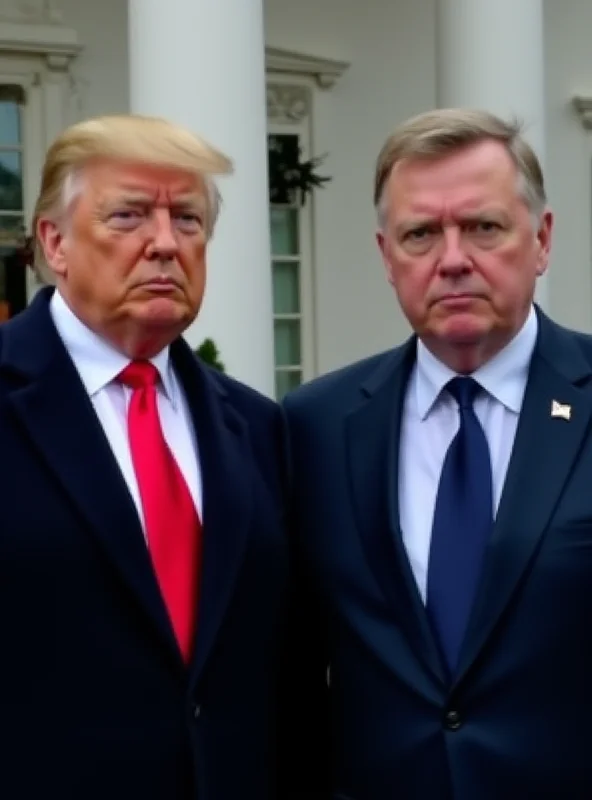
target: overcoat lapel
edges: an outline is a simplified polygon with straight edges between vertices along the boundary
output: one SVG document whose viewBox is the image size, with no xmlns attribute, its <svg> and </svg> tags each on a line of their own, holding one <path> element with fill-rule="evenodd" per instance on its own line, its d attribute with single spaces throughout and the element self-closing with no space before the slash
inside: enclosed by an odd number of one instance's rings
<svg viewBox="0 0 592 800">
<path fill-rule="evenodd" d="M 4 328 L 2 351 L 0 355 L 0 374 L 5 384 L 13 385 L 8 397 L 16 425 L 20 426 L 28 444 L 45 464 L 50 478 L 63 493 L 64 502 L 70 503 L 79 515 L 82 529 L 94 536 L 120 576 L 151 620 L 162 638 L 171 648 L 177 648 L 155 578 L 138 515 L 124 479 L 86 391 L 73 364 L 58 335 L 49 313 L 50 290 L 42 290 L 28 309 Z"/>
<path fill-rule="evenodd" d="M 193 682 L 198 679 L 211 652 L 230 602 L 244 555 L 253 514 L 253 492 L 252 487 L 254 464 L 247 424 L 229 403 L 226 391 L 211 373 L 198 363 L 185 342 L 179 341 L 172 348 L 173 364 L 182 384 L 190 407 L 197 438 L 203 487 L 203 566 L 200 584 L 194 658 L 192 668 Z"/>
</svg>

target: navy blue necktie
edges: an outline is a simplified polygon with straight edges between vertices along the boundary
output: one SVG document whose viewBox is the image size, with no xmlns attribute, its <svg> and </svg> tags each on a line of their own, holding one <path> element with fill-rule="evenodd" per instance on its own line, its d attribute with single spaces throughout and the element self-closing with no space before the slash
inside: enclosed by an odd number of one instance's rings
<svg viewBox="0 0 592 800">
<path fill-rule="evenodd" d="M 460 415 L 459 429 L 446 453 L 439 484 L 434 512 L 427 581 L 427 611 L 450 670 L 454 673 L 481 571 L 484 552 L 490 537 L 493 524 L 492 477 L 489 449 L 484 432 L 473 408 L 473 401 L 480 387 L 471 377 L 456 377 L 447 384 L 446 389 L 458 403 Z"/>
</svg>

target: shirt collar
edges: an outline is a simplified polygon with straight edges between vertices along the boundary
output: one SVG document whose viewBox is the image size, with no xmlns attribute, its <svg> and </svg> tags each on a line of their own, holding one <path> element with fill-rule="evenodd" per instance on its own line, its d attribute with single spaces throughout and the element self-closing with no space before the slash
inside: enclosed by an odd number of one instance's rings
<svg viewBox="0 0 592 800">
<path fill-rule="evenodd" d="M 72 311 L 59 292 L 55 289 L 50 302 L 50 312 L 56 328 L 80 375 L 82 381 L 90 397 L 94 395 L 114 380 L 121 371 L 130 363 L 131 360 L 86 326 Z M 160 385 L 173 406 L 176 407 L 176 395 L 168 346 L 149 361 L 158 369 L 161 381 Z"/>
<path fill-rule="evenodd" d="M 482 386 L 484 390 L 511 411 L 519 414 L 526 385 L 530 361 L 536 343 L 538 328 L 538 322 L 535 310 L 532 306 L 528 316 L 520 330 L 508 344 L 495 356 L 471 375 Z M 456 374 L 429 351 L 422 341 L 418 339 L 417 346 L 416 379 L 416 396 L 418 413 L 422 420 L 426 418 L 445 386 Z"/>
</svg>

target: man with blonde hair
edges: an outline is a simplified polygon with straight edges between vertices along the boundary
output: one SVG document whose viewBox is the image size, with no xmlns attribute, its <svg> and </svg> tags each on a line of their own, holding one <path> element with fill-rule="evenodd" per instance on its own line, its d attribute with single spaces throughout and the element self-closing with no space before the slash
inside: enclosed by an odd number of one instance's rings
<svg viewBox="0 0 592 800">
<path fill-rule="evenodd" d="M 29 800 L 52 796 L 64 800 L 271 800 L 298 797 L 298 781 L 306 775 L 306 759 L 285 783 L 280 763 L 291 747 L 284 734 L 304 743 L 296 716 L 285 721 L 281 687 L 302 691 L 297 646 L 288 658 L 283 637 L 290 590 L 284 495 L 285 472 L 280 411 L 273 401 L 198 362 L 181 335 L 198 313 L 204 292 L 206 251 L 220 205 L 214 177 L 232 170 L 229 159 L 191 133 L 161 119 L 121 116 L 84 121 L 63 132 L 48 151 L 34 217 L 37 257 L 56 285 L 42 289 L 27 310 L 0 328 L 0 628 L 3 642 L 0 683 L 3 734 L 0 797 Z M 290 687 L 290 668 L 299 676 Z"/>
<path fill-rule="evenodd" d="M 389 281 L 415 334 L 404 344 L 312 382 L 285 399 L 293 460 L 295 529 L 311 575 L 326 602 L 327 656 L 331 676 L 335 797 L 353 800 L 581 800 L 592 797 L 591 735 L 587 712 L 592 705 L 592 507 L 592 338 L 557 326 L 534 303 L 535 283 L 548 267 L 552 222 L 539 161 L 516 125 L 479 110 L 442 108 L 404 122 L 385 143 L 377 161 L 374 194 L 378 223 L 377 239 Z"/>
</svg>

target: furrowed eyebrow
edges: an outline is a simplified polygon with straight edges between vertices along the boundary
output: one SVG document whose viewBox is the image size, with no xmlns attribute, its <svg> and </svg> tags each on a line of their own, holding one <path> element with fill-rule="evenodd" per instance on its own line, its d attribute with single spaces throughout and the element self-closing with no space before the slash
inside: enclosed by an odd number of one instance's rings
<svg viewBox="0 0 592 800">
<path fill-rule="evenodd" d="M 502 208 L 485 208 L 481 210 L 469 211 L 459 214 L 458 219 L 460 222 L 493 221 L 502 222 L 507 218 Z M 418 218 L 414 220 L 405 221 L 396 226 L 395 231 L 398 235 L 404 235 L 411 231 L 421 228 L 439 227 L 443 223 L 437 218 Z"/>
<path fill-rule="evenodd" d="M 193 197 L 182 198 L 174 200 L 171 204 L 172 207 L 178 210 L 204 211 L 206 206 L 205 201 L 201 198 L 197 196 Z"/>
<path fill-rule="evenodd" d="M 99 202 L 98 207 L 102 210 L 109 211 L 120 206 L 131 207 L 148 206 L 153 200 L 147 195 L 122 193 L 120 194 L 114 194 L 104 198 Z"/>
<path fill-rule="evenodd" d="M 420 219 L 407 222 L 403 222 L 396 227 L 396 233 L 399 235 L 403 235 L 419 228 L 431 227 L 441 224 L 434 218 L 426 218 Z"/>
<path fill-rule="evenodd" d="M 109 209 L 119 205 L 130 206 L 152 206 L 154 203 L 154 198 L 148 194 L 138 193 L 122 193 L 120 194 L 115 194 L 107 198 L 101 203 L 101 207 Z M 199 195 L 175 198 L 169 205 L 176 210 L 184 210 L 205 212 L 206 204 L 204 200 Z"/>
</svg>

